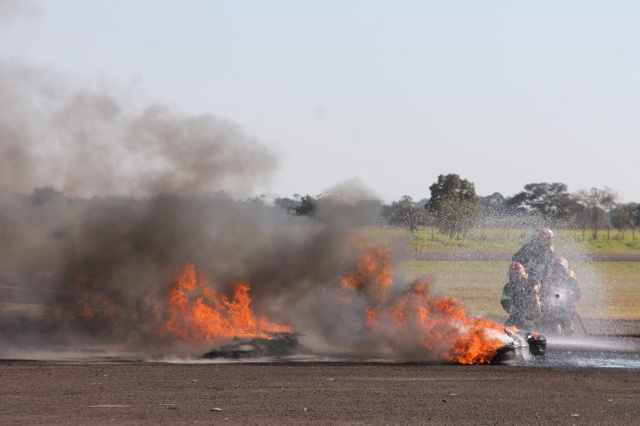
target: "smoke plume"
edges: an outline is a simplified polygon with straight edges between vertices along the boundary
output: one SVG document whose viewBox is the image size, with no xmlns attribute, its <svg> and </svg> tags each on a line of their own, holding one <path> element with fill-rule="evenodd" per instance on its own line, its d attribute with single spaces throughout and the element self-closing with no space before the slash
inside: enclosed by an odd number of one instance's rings
<svg viewBox="0 0 640 426">
<path fill-rule="evenodd" d="M 199 356 L 206 346 L 236 336 L 261 336 L 283 329 L 304 333 L 306 344 L 317 352 L 347 353 L 358 356 L 400 356 L 407 359 L 487 362 L 504 342 L 485 336 L 485 327 L 500 331 L 500 325 L 469 319 L 455 300 L 431 297 L 427 283 L 406 283 L 393 268 L 393 255 L 388 249 L 373 244 L 352 226 L 373 222 L 379 215 L 380 203 L 370 189 L 357 179 L 337 184 L 319 197 L 309 216 L 297 216 L 258 197 L 249 197 L 256 185 L 266 183 L 279 162 L 272 152 L 236 125 L 213 115 L 187 116 L 166 105 L 147 101 L 141 94 L 111 83 L 79 85 L 65 76 L 45 69 L 7 61 L 0 63 L 0 337 L 0 357 L 24 356 L 23 350 L 108 347 L 154 354 L 184 353 Z"/>
<path fill-rule="evenodd" d="M 13 191 L 28 192 L 37 187 L 51 186 L 68 196 L 152 196 L 164 193 L 175 193 L 187 195 L 212 195 L 220 191 L 243 196 L 248 195 L 255 184 L 267 180 L 278 165 L 277 159 L 271 151 L 248 135 L 237 125 L 212 115 L 186 116 L 164 104 L 144 102 L 139 95 L 107 83 L 95 88 L 76 87 L 68 78 L 50 71 L 9 61 L 0 62 L 0 184 Z"/>
<path fill-rule="evenodd" d="M 20 17 L 25 17 L 32 16 L 38 12 L 38 8 L 36 4 L 28 0 L 0 0 L 0 30 L 11 22 L 11 21 Z"/>
<path fill-rule="evenodd" d="M 58 72 L 5 60 L 0 63 L 0 236 L 3 259 L 0 265 L 0 295 L 3 347 L 44 347 L 59 345 L 66 347 L 88 342 L 117 343 L 125 348 L 166 348 L 173 339 L 160 332 L 168 317 L 166 297 L 187 262 L 194 265 L 220 294 L 229 294 L 240 279 L 251 283 L 252 309 L 275 320 L 296 323 L 303 315 L 297 307 L 327 286 L 338 284 L 342 274 L 357 263 L 361 248 L 351 242 L 347 228 L 350 222 L 376 217 L 380 205 L 359 180 L 339 184 L 326 199 L 316 218 L 297 217 L 258 198 L 246 198 L 257 184 L 267 181 L 279 162 L 272 152 L 236 125 L 213 115 L 187 116 L 163 104 L 149 102 L 139 93 L 111 83 L 81 86 Z M 323 333 L 327 319 L 307 326 L 311 332 Z"/>
</svg>

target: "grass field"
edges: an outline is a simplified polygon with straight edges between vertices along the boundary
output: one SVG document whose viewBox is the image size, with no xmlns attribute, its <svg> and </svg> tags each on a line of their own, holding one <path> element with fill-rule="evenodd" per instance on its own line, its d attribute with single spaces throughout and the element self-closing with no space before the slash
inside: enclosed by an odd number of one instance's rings
<svg viewBox="0 0 640 426">
<path fill-rule="evenodd" d="M 471 314 L 486 316 L 502 316 L 506 315 L 500 304 L 502 288 L 506 281 L 506 272 L 509 266 L 508 262 L 477 261 L 458 262 L 432 261 L 411 261 L 403 264 L 408 279 L 422 279 L 428 276 L 432 276 L 432 289 L 439 294 L 459 299 Z M 582 290 L 582 296 L 577 305 L 577 310 L 584 318 L 633 319 L 640 320 L 640 262 L 594 262 L 592 263 L 577 263 L 572 266 L 575 271 Z"/>
<path fill-rule="evenodd" d="M 472 230 L 464 240 L 452 240 L 434 230 L 428 229 L 413 233 L 399 229 L 370 228 L 364 232 L 375 241 L 397 248 L 404 246 L 418 253 L 449 253 L 460 254 L 475 253 L 492 254 L 506 258 L 505 262 L 487 261 L 448 262 L 444 261 L 408 261 L 399 266 L 406 271 L 407 279 L 412 280 L 432 276 L 432 289 L 440 294 L 459 299 L 472 315 L 501 316 L 507 315 L 499 303 L 509 264 L 508 260 L 531 236 L 531 230 L 511 229 Z M 577 260 L 569 266 L 576 272 L 582 291 L 582 296 L 577 305 L 578 312 L 585 318 L 628 319 L 640 320 L 640 262 L 593 262 L 581 261 L 591 254 L 640 254 L 640 233 L 636 234 L 637 240 L 632 240 L 631 232 L 626 232 L 626 239 L 613 238 L 614 232 L 610 233 L 611 239 L 607 239 L 607 232 L 602 232 L 598 240 L 590 239 L 589 231 L 583 236 L 582 231 L 560 230 L 555 232 L 554 246 L 557 253 Z"/>
<path fill-rule="evenodd" d="M 476 253 L 480 252 L 499 253 L 513 253 L 523 244 L 531 238 L 532 229 L 471 229 L 464 239 L 452 239 L 432 228 L 427 228 L 413 233 L 397 228 L 388 229 L 376 227 L 371 227 L 364 230 L 365 234 L 375 241 L 393 246 L 399 244 L 408 244 L 412 250 L 422 253 L 440 253 L 444 252 L 453 253 Z M 559 252 L 579 249 L 585 252 L 596 254 L 640 254 L 640 231 L 636 233 L 636 240 L 632 239 L 632 232 L 626 231 L 624 239 L 612 231 L 608 235 L 606 231 L 600 233 L 597 240 L 590 238 L 590 233 L 574 230 L 554 230 L 555 236 L 554 245 Z"/>
<path fill-rule="evenodd" d="M 477 229 L 470 231 L 465 240 L 452 240 L 434 230 L 426 229 L 413 233 L 397 228 L 366 227 L 363 231 L 372 241 L 394 248 L 417 253 L 439 253 L 460 254 L 473 253 L 494 254 L 506 261 L 467 261 L 463 262 L 427 261 L 406 261 L 396 265 L 396 269 L 404 271 L 408 281 L 432 276 L 432 289 L 441 295 L 458 298 L 472 315 L 495 316 L 506 315 L 499 303 L 509 264 L 508 260 L 515 251 L 531 237 L 531 230 L 517 229 Z M 558 254 L 564 255 L 569 254 L 573 262 L 570 266 L 576 273 L 582 290 L 582 297 L 577 306 L 579 313 L 586 318 L 623 319 L 640 320 L 640 262 L 591 262 L 581 261 L 588 254 L 640 254 L 640 240 L 631 240 L 631 233 L 627 232 L 626 239 L 606 239 L 606 232 L 600 233 L 603 239 L 595 240 L 584 238 L 582 231 L 567 231 L 561 230 L 556 232 L 554 245 Z M 19 305 L 0 300 L 0 312 L 8 313 L 18 310 L 28 310 L 35 315 L 41 310 L 37 305 Z M 23 244 L 27 250 L 29 245 Z"/>
</svg>

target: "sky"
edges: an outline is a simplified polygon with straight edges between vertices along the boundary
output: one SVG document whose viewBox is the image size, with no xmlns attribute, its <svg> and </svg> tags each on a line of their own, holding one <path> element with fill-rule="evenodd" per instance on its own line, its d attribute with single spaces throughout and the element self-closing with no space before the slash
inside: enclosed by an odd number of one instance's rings
<svg viewBox="0 0 640 426">
<path fill-rule="evenodd" d="M 619 193 L 621 202 L 640 202 L 640 31 L 640 1 L 552 1 L 321 1 L 221 1 L 0 0 L 0 59 L 52 70 L 74 81 L 114 82 L 193 116 L 211 114 L 234 123 L 277 155 L 279 165 L 271 175 L 260 178 L 251 191 L 289 197 L 295 194 L 318 195 L 343 182 L 358 181 L 387 203 L 408 195 L 416 201 L 430 196 L 429 188 L 441 174 L 455 173 L 475 184 L 477 195 L 516 195 L 527 183 L 558 182 L 567 184 L 569 192 L 592 188 L 611 188 Z"/>
</svg>

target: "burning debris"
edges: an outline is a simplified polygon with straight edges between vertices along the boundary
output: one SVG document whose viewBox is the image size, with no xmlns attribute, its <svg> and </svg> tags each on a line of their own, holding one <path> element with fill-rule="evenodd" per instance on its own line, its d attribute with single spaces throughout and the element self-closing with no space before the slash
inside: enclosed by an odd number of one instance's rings
<svg viewBox="0 0 640 426">
<path fill-rule="evenodd" d="M 242 339 L 234 338 L 232 343 L 223 345 L 204 354 L 202 357 L 206 359 L 223 358 L 241 359 L 245 358 L 274 357 L 285 357 L 302 353 L 307 351 L 299 345 L 297 333 L 283 332 L 272 335 L 267 338 L 263 337 L 259 338 L 253 338 L 247 341 Z"/>
<path fill-rule="evenodd" d="M 362 334 L 359 338 L 368 341 L 367 349 L 371 356 L 389 355 L 414 360 L 436 360 L 465 364 L 490 363 L 506 344 L 504 328 L 495 322 L 479 318 L 470 318 L 457 300 L 435 296 L 429 293 L 429 281 L 414 283 L 409 290 L 394 294 L 390 252 L 386 248 L 360 243 L 365 246 L 360 259 L 340 280 L 333 302 L 341 313 L 339 318 L 349 317 L 353 320 L 358 313 Z M 273 323 L 264 317 L 256 318 L 250 305 L 249 282 L 237 283 L 232 299 L 216 293 L 202 272 L 197 272 L 193 264 L 187 264 L 183 273 L 170 290 L 169 307 L 170 318 L 162 329 L 163 336 L 170 334 L 182 340 L 198 340 L 233 339 L 233 343 L 222 345 L 206 353 L 205 358 L 229 357 L 234 358 L 285 356 L 295 354 L 298 349 L 298 335 L 291 326 Z M 353 332 L 360 327 L 346 321 L 340 326 L 346 330 L 353 328 Z M 355 299 L 367 301 L 365 305 L 353 303 Z M 394 352 L 382 351 L 392 347 L 396 348 Z"/>
<path fill-rule="evenodd" d="M 286 357 L 303 353 L 349 355 L 355 358 L 386 358 L 398 360 L 474 364 L 492 363 L 505 350 L 526 342 L 531 348 L 544 350 L 543 340 L 520 339 L 505 331 L 502 325 L 484 318 L 471 318 L 457 299 L 439 296 L 430 291 L 430 280 L 417 281 L 403 289 L 395 276 L 390 249 L 374 245 L 364 239 L 351 236 L 343 240 L 344 244 L 359 254 L 341 275 L 316 288 L 312 288 L 289 309 L 279 309 L 272 312 L 284 322 L 273 321 L 270 315 L 255 315 L 255 308 L 268 312 L 270 298 L 278 299 L 280 294 L 260 292 L 261 300 L 252 300 L 254 288 L 249 280 L 241 279 L 231 285 L 221 285 L 193 263 L 186 263 L 181 271 L 163 291 L 149 288 L 144 298 L 130 301 L 112 288 L 83 274 L 76 277 L 72 298 L 65 299 L 75 307 L 75 323 L 105 335 L 126 336 L 125 342 L 138 338 L 140 344 L 165 347 L 169 352 L 173 343 L 193 344 L 194 349 L 208 343 L 212 348 L 202 356 L 208 358 Z M 304 346 L 299 344 L 300 332 L 308 339 Z M 313 309 L 305 309 L 304 300 L 313 302 Z M 333 346 L 332 350 L 318 341 L 324 340 Z M 137 311 L 130 310 L 134 303 L 141 308 Z M 275 306 L 286 307 L 287 302 Z M 304 309 L 303 315 L 296 309 Z"/>
<path fill-rule="evenodd" d="M 270 322 L 264 317 L 256 318 L 250 305 L 251 301 L 249 296 L 250 286 L 248 282 L 244 281 L 239 282 L 235 285 L 232 300 L 223 295 L 217 294 L 202 272 L 198 273 L 193 264 L 187 264 L 183 273 L 170 290 L 168 307 L 170 316 L 162 331 L 162 335 L 173 334 L 183 340 L 204 340 L 224 338 L 233 338 L 237 339 L 258 338 L 268 340 L 276 333 L 292 333 L 291 327 Z M 189 293 L 194 294 L 192 298 Z"/>
<path fill-rule="evenodd" d="M 74 89 L 73 82 L 43 70 L 0 61 L 0 95 L 0 105 L 10 105 L 0 116 L 0 128 L 6 130 L 0 140 L 0 217 L 7 240 L 4 261 L 16 271 L 1 277 L 14 288 L 32 290 L 44 322 L 10 314 L 0 336 L 13 344 L 27 335 L 37 344 L 49 339 L 69 346 L 85 342 L 116 343 L 134 349 L 145 348 L 168 352 L 180 343 L 196 351 L 204 345 L 216 348 L 208 354 L 281 355 L 299 352 L 298 333 L 304 333 L 305 346 L 316 353 L 346 353 L 358 357 L 386 357 L 405 360 L 469 364 L 490 362 L 503 347 L 513 341 L 499 324 L 483 318 L 471 318 L 458 301 L 431 293 L 429 279 L 408 284 L 393 270 L 391 250 L 353 236 L 346 225 L 350 210 L 341 204 L 339 212 L 319 210 L 314 221 L 289 215 L 273 206 L 231 198 L 250 194 L 253 186 L 268 179 L 278 162 L 272 152 L 245 134 L 240 127 L 212 115 L 190 117 L 157 103 L 138 105 L 105 89 Z M 369 191 L 361 185 L 346 184 L 334 191 L 336 206 L 357 196 L 364 199 Z M 44 185 L 54 186 L 34 190 L 31 196 L 14 194 Z"/>
<path fill-rule="evenodd" d="M 506 363 L 516 361 L 534 361 L 543 360 L 545 356 L 547 342 L 546 337 L 537 332 L 526 332 L 520 331 L 512 327 L 506 327 L 505 332 L 513 341 L 501 348 L 492 361 L 494 363 Z"/>
<path fill-rule="evenodd" d="M 362 296 L 366 302 L 363 314 L 364 332 L 371 342 L 376 342 L 378 348 L 394 348 L 394 355 L 413 360 L 442 361 L 465 364 L 489 363 L 505 343 L 504 327 L 495 322 L 480 318 L 471 318 L 457 299 L 437 296 L 430 291 L 430 280 L 416 281 L 407 290 L 395 289 L 390 254 L 384 247 L 373 246 L 363 241 L 363 253 L 355 268 L 355 273 L 348 273 L 341 282 L 346 292 L 351 292 L 353 297 Z M 342 304 L 352 304 L 352 297 L 342 298 Z"/>
</svg>

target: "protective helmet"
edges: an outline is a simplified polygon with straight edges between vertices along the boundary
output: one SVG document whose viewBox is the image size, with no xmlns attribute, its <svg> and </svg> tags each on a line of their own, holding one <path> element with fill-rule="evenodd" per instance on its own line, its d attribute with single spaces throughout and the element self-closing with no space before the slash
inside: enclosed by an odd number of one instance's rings
<svg viewBox="0 0 640 426">
<path fill-rule="evenodd" d="M 556 267 L 564 269 L 566 271 L 568 271 L 568 262 L 566 258 L 561 256 L 556 256 L 553 261 L 553 266 Z"/>
<path fill-rule="evenodd" d="M 549 228 L 543 227 L 538 230 L 537 238 L 541 240 L 545 240 L 549 241 L 553 239 L 554 235 L 553 231 Z"/>
<path fill-rule="evenodd" d="M 526 269 L 520 262 L 514 261 L 511 265 L 509 269 L 509 277 L 512 279 L 516 278 L 521 279 L 526 279 L 527 277 Z"/>
</svg>

